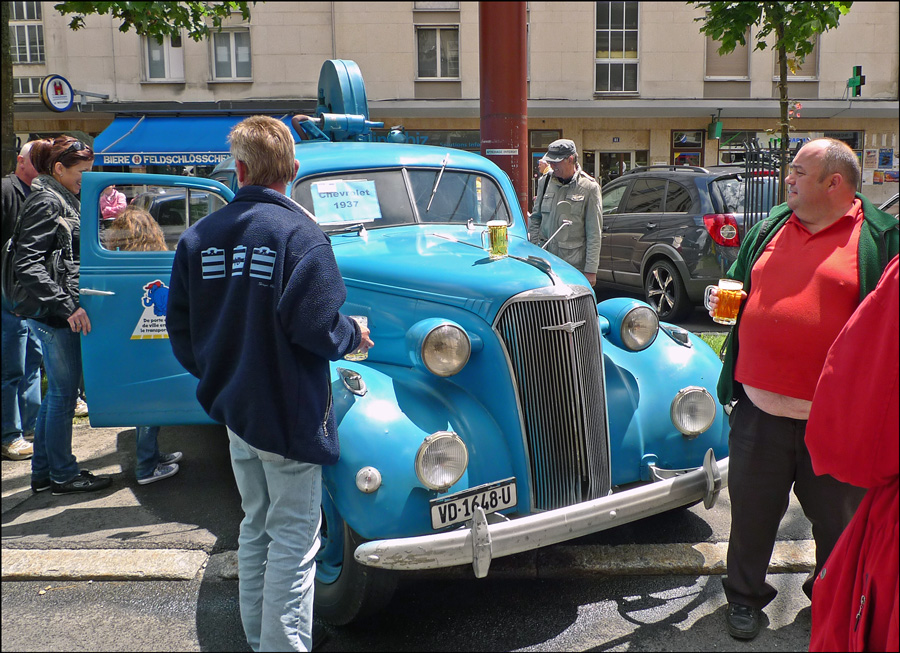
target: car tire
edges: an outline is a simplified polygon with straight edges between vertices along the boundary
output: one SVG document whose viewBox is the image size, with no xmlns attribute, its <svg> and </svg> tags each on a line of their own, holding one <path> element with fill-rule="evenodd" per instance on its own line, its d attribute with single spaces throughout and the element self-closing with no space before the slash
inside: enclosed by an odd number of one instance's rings
<svg viewBox="0 0 900 653">
<path fill-rule="evenodd" d="M 689 299 L 683 282 L 674 264 L 667 260 L 661 259 L 652 263 L 645 276 L 644 285 L 646 300 L 656 311 L 661 320 L 670 322 L 684 317 L 694 308 Z"/>
<path fill-rule="evenodd" d="M 317 556 L 317 569 L 314 602 L 314 616 L 331 625 L 342 626 L 367 619 L 385 608 L 393 595 L 398 581 L 398 572 L 360 565 L 354 558 L 354 550 L 366 540 L 351 529 L 341 517 L 327 493 L 323 488 L 323 501 L 322 545 Z"/>
</svg>

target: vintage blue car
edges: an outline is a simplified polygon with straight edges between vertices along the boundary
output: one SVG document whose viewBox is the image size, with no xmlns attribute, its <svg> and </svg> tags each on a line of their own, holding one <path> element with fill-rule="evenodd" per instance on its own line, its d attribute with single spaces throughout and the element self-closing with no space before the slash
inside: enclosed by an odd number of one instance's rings
<svg viewBox="0 0 900 653">
<path fill-rule="evenodd" d="M 369 130 L 361 79 L 353 62 L 330 61 L 322 75 L 338 76 L 338 95 L 352 87 L 358 99 L 344 117 L 326 112 L 324 104 L 295 147 L 301 170 L 287 193 L 311 212 L 330 239 L 348 291 L 344 313 L 366 317 L 375 345 L 365 360 L 332 363 L 331 384 L 341 446 L 340 462 L 324 470 L 322 547 L 317 558 L 316 615 L 343 625 L 382 608 L 394 589 L 398 571 L 472 564 L 476 577 L 486 576 L 492 559 L 561 542 L 703 500 L 709 508 L 727 481 L 727 420 L 714 398 L 721 362 L 706 344 L 678 326 L 659 323 L 655 312 L 642 301 L 617 297 L 598 304 L 582 273 L 527 241 L 525 220 L 508 176 L 488 159 L 461 150 L 418 145 L 364 142 Z M 93 426 L 209 423 L 194 396 L 197 382 L 174 361 L 167 339 L 163 312 L 173 253 L 108 250 L 100 232 L 98 197 L 112 183 L 129 197 L 166 195 L 181 204 L 188 224 L 232 200 L 233 170 L 228 162 L 212 174 L 223 180 L 121 173 L 85 173 L 82 191 L 81 296 L 94 328 L 82 344 Z M 508 256 L 491 259 L 481 238 L 489 221 L 503 221 L 509 230 Z M 255 251 L 223 259 L 223 268 L 254 260 Z"/>
</svg>

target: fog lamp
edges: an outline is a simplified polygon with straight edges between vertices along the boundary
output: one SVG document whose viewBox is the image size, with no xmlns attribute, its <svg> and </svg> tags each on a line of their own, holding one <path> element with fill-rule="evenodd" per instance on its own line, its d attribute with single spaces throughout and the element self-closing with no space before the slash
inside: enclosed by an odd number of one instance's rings
<svg viewBox="0 0 900 653">
<path fill-rule="evenodd" d="M 425 438 L 417 453 L 415 464 L 416 474 L 422 484 L 430 489 L 443 491 L 455 484 L 462 476 L 466 469 L 468 461 L 467 449 L 463 441 L 456 433 L 448 431 L 439 431 Z"/>
</svg>

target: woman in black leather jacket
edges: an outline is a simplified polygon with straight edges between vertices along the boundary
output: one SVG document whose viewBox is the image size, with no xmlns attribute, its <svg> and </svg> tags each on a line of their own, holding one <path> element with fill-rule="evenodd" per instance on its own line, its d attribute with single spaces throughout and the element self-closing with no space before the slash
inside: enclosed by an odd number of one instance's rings
<svg viewBox="0 0 900 653">
<path fill-rule="evenodd" d="M 80 469 L 72 451 L 72 423 L 82 370 L 80 340 L 81 334 L 90 334 L 91 326 L 87 313 L 79 305 L 78 283 L 79 279 L 80 202 L 77 196 L 80 192 L 82 173 L 91 169 L 94 153 L 90 147 L 70 136 L 60 136 L 53 140 L 36 143 L 31 150 L 32 161 L 39 175 L 32 183 L 31 192 L 22 207 L 13 263 L 19 283 L 48 309 L 44 317 L 28 319 L 29 326 L 41 341 L 48 388 L 37 418 L 32 461 L 31 487 L 34 493 L 52 488 L 54 495 L 100 490 L 112 484 L 110 477 L 94 477 L 90 472 Z M 56 251 L 61 252 L 61 267 L 65 271 L 58 284 L 48 273 L 45 262 Z"/>
</svg>

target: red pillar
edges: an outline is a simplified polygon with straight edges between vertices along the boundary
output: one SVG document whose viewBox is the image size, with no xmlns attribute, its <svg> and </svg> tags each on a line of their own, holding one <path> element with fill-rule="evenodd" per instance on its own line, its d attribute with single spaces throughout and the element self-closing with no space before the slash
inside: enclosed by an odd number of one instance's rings
<svg viewBox="0 0 900 653">
<path fill-rule="evenodd" d="M 530 167 L 528 160 L 526 2 L 482 1 L 479 5 L 479 15 L 481 154 L 495 163 L 510 176 L 523 212 L 527 216 Z"/>
</svg>

